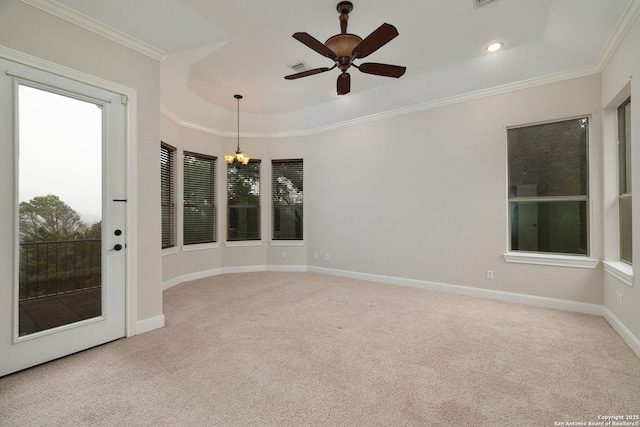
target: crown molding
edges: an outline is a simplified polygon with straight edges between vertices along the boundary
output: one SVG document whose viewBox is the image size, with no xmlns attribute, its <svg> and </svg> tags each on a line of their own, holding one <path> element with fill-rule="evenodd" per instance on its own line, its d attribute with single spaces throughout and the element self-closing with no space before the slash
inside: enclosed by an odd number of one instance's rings
<svg viewBox="0 0 640 427">
<path fill-rule="evenodd" d="M 596 64 L 596 68 L 601 72 L 606 66 L 629 30 L 637 18 L 640 14 L 640 0 L 632 0 L 620 21 L 618 25 L 605 46 Z"/>
<path fill-rule="evenodd" d="M 164 61 L 168 56 L 166 53 L 146 43 L 127 35 L 124 33 L 111 27 L 99 22 L 94 19 L 75 11 L 52 0 L 20 0 L 24 3 L 32 6 L 43 11 L 94 33 L 160 62 Z"/>
<path fill-rule="evenodd" d="M 216 129 L 211 128 L 200 125 L 193 122 L 186 121 L 163 105 L 160 105 L 160 113 L 178 125 L 187 128 L 214 135 L 219 136 L 228 136 L 228 132 L 223 132 Z"/>
<path fill-rule="evenodd" d="M 336 123 L 303 130 L 274 132 L 268 133 L 264 132 L 244 133 L 240 135 L 246 138 L 271 139 L 275 138 L 304 137 L 323 133 L 347 127 L 359 125 L 422 111 L 474 100 L 486 97 L 509 93 L 515 91 L 592 75 L 601 72 L 596 66 L 589 66 L 583 68 L 508 84 L 476 91 L 468 93 L 440 99 L 369 115 Z M 187 128 L 219 136 L 226 137 L 236 136 L 236 131 L 225 131 L 201 125 L 184 119 L 164 106 L 161 106 L 161 113 L 165 116 L 179 125 Z"/>
</svg>

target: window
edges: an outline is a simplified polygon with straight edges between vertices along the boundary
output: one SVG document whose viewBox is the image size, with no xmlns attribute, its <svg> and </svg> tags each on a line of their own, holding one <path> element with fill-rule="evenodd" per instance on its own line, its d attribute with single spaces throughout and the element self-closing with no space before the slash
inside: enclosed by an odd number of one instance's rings
<svg viewBox="0 0 640 427">
<path fill-rule="evenodd" d="M 184 222 L 183 227 L 184 245 L 217 242 L 217 225 L 216 187 L 215 181 L 216 173 L 216 157 L 186 152 L 183 157 L 184 167 Z"/>
<path fill-rule="evenodd" d="M 588 118 L 575 119 L 531 126 L 508 129 L 508 174 L 510 218 L 510 250 L 578 255 L 589 255 L 588 236 Z"/>
<path fill-rule="evenodd" d="M 303 159 L 293 159 L 291 160 L 272 160 L 272 236 L 273 240 L 303 240 Z"/>
<path fill-rule="evenodd" d="M 631 100 L 629 97 L 618 109 L 618 147 L 619 153 L 618 157 L 619 163 L 619 221 L 620 243 L 620 260 L 629 264 L 632 264 L 632 191 L 631 168 Z"/>
<path fill-rule="evenodd" d="M 161 218 L 162 240 L 162 249 L 173 247 L 176 245 L 176 224 L 175 201 L 175 184 L 174 180 L 175 166 L 175 148 L 165 143 L 161 143 Z"/>
<path fill-rule="evenodd" d="M 227 186 L 228 206 L 227 229 L 227 241 L 234 241 L 261 240 L 260 207 L 260 160 L 251 159 L 249 164 L 238 168 L 227 165 Z"/>
</svg>

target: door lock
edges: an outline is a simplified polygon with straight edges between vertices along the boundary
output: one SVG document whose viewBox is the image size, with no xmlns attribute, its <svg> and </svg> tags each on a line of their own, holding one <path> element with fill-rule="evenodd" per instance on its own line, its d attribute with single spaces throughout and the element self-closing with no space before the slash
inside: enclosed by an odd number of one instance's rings
<svg viewBox="0 0 640 427">
<path fill-rule="evenodd" d="M 123 233 L 122 232 L 120 229 L 116 229 L 114 232 L 114 235 L 119 236 Z"/>
</svg>

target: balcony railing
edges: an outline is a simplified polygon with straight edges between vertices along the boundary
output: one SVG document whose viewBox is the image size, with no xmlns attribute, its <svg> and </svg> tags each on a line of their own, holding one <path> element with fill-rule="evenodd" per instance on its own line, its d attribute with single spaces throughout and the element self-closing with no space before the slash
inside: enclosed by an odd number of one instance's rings
<svg viewBox="0 0 640 427">
<path fill-rule="evenodd" d="M 20 243 L 19 282 L 19 300 L 22 301 L 69 293 L 84 290 L 99 288 L 101 284 L 101 267 L 102 263 L 101 248 L 101 239 L 88 239 L 86 240 L 54 241 L 26 243 Z"/>
</svg>

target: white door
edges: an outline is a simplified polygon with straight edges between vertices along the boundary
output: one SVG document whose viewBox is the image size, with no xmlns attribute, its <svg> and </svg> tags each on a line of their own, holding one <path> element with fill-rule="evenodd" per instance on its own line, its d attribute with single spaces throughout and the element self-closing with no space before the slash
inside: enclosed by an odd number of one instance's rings
<svg viewBox="0 0 640 427">
<path fill-rule="evenodd" d="M 11 261 L 1 263 L 0 276 L 0 376 L 45 362 L 125 336 L 126 185 L 125 164 L 126 107 L 120 95 L 79 82 L 0 58 L 0 146 L 2 150 L 0 192 L 3 207 L 0 211 L 0 254 Z"/>
</svg>

